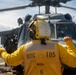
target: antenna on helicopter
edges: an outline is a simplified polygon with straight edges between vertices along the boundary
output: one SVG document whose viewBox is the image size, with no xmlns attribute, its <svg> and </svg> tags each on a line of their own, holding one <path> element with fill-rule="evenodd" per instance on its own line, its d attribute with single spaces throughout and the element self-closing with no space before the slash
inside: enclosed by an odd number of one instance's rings
<svg viewBox="0 0 76 75">
<path fill-rule="evenodd" d="M 40 5 L 39 7 L 39 15 L 40 13 Z"/>
<path fill-rule="evenodd" d="M 55 13 L 57 13 L 57 7 L 55 7 Z"/>
</svg>

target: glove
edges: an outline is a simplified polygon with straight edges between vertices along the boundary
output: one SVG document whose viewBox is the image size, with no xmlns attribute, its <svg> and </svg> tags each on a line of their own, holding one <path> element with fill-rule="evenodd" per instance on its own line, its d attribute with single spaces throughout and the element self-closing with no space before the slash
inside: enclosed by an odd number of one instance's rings
<svg viewBox="0 0 76 75">
<path fill-rule="evenodd" d="M 7 51 L 3 48 L 0 48 L 0 58 L 2 53 L 2 52 L 6 52 Z"/>
<path fill-rule="evenodd" d="M 65 41 L 72 40 L 72 38 L 68 36 L 67 36 L 62 39 Z"/>
</svg>

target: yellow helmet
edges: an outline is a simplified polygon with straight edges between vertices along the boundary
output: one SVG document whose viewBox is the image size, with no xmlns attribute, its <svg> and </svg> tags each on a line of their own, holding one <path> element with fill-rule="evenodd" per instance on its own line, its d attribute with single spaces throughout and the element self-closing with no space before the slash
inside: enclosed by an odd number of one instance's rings
<svg viewBox="0 0 76 75">
<path fill-rule="evenodd" d="M 44 20 L 40 19 L 41 20 L 32 21 L 29 25 L 29 29 L 30 27 L 33 31 L 34 35 L 36 39 L 41 39 L 45 38 L 46 39 L 50 38 L 51 33 L 51 29 L 50 28 L 49 23 Z"/>
</svg>

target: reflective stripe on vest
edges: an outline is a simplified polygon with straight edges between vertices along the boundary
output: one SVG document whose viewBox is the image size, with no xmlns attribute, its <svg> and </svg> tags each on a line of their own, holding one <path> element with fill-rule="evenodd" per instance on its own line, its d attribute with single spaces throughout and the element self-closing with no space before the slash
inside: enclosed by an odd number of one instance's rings
<svg viewBox="0 0 76 75">
<path fill-rule="evenodd" d="M 40 43 L 37 43 L 33 44 L 29 44 L 26 48 L 27 51 L 34 50 L 55 50 L 55 44 L 53 43 L 48 43 L 45 45 L 41 45 Z"/>
</svg>

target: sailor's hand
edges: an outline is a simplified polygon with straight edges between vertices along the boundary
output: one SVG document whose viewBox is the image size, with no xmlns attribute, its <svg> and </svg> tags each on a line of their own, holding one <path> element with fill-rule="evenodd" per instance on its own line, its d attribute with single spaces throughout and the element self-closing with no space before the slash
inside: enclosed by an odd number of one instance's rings
<svg viewBox="0 0 76 75">
<path fill-rule="evenodd" d="M 66 36 L 62 39 L 65 41 L 72 40 L 72 38 L 68 36 Z"/>
<path fill-rule="evenodd" d="M 7 51 L 3 48 L 0 48 L 0 58 L 2 53 L 3 52 Z"/>
</svg>

